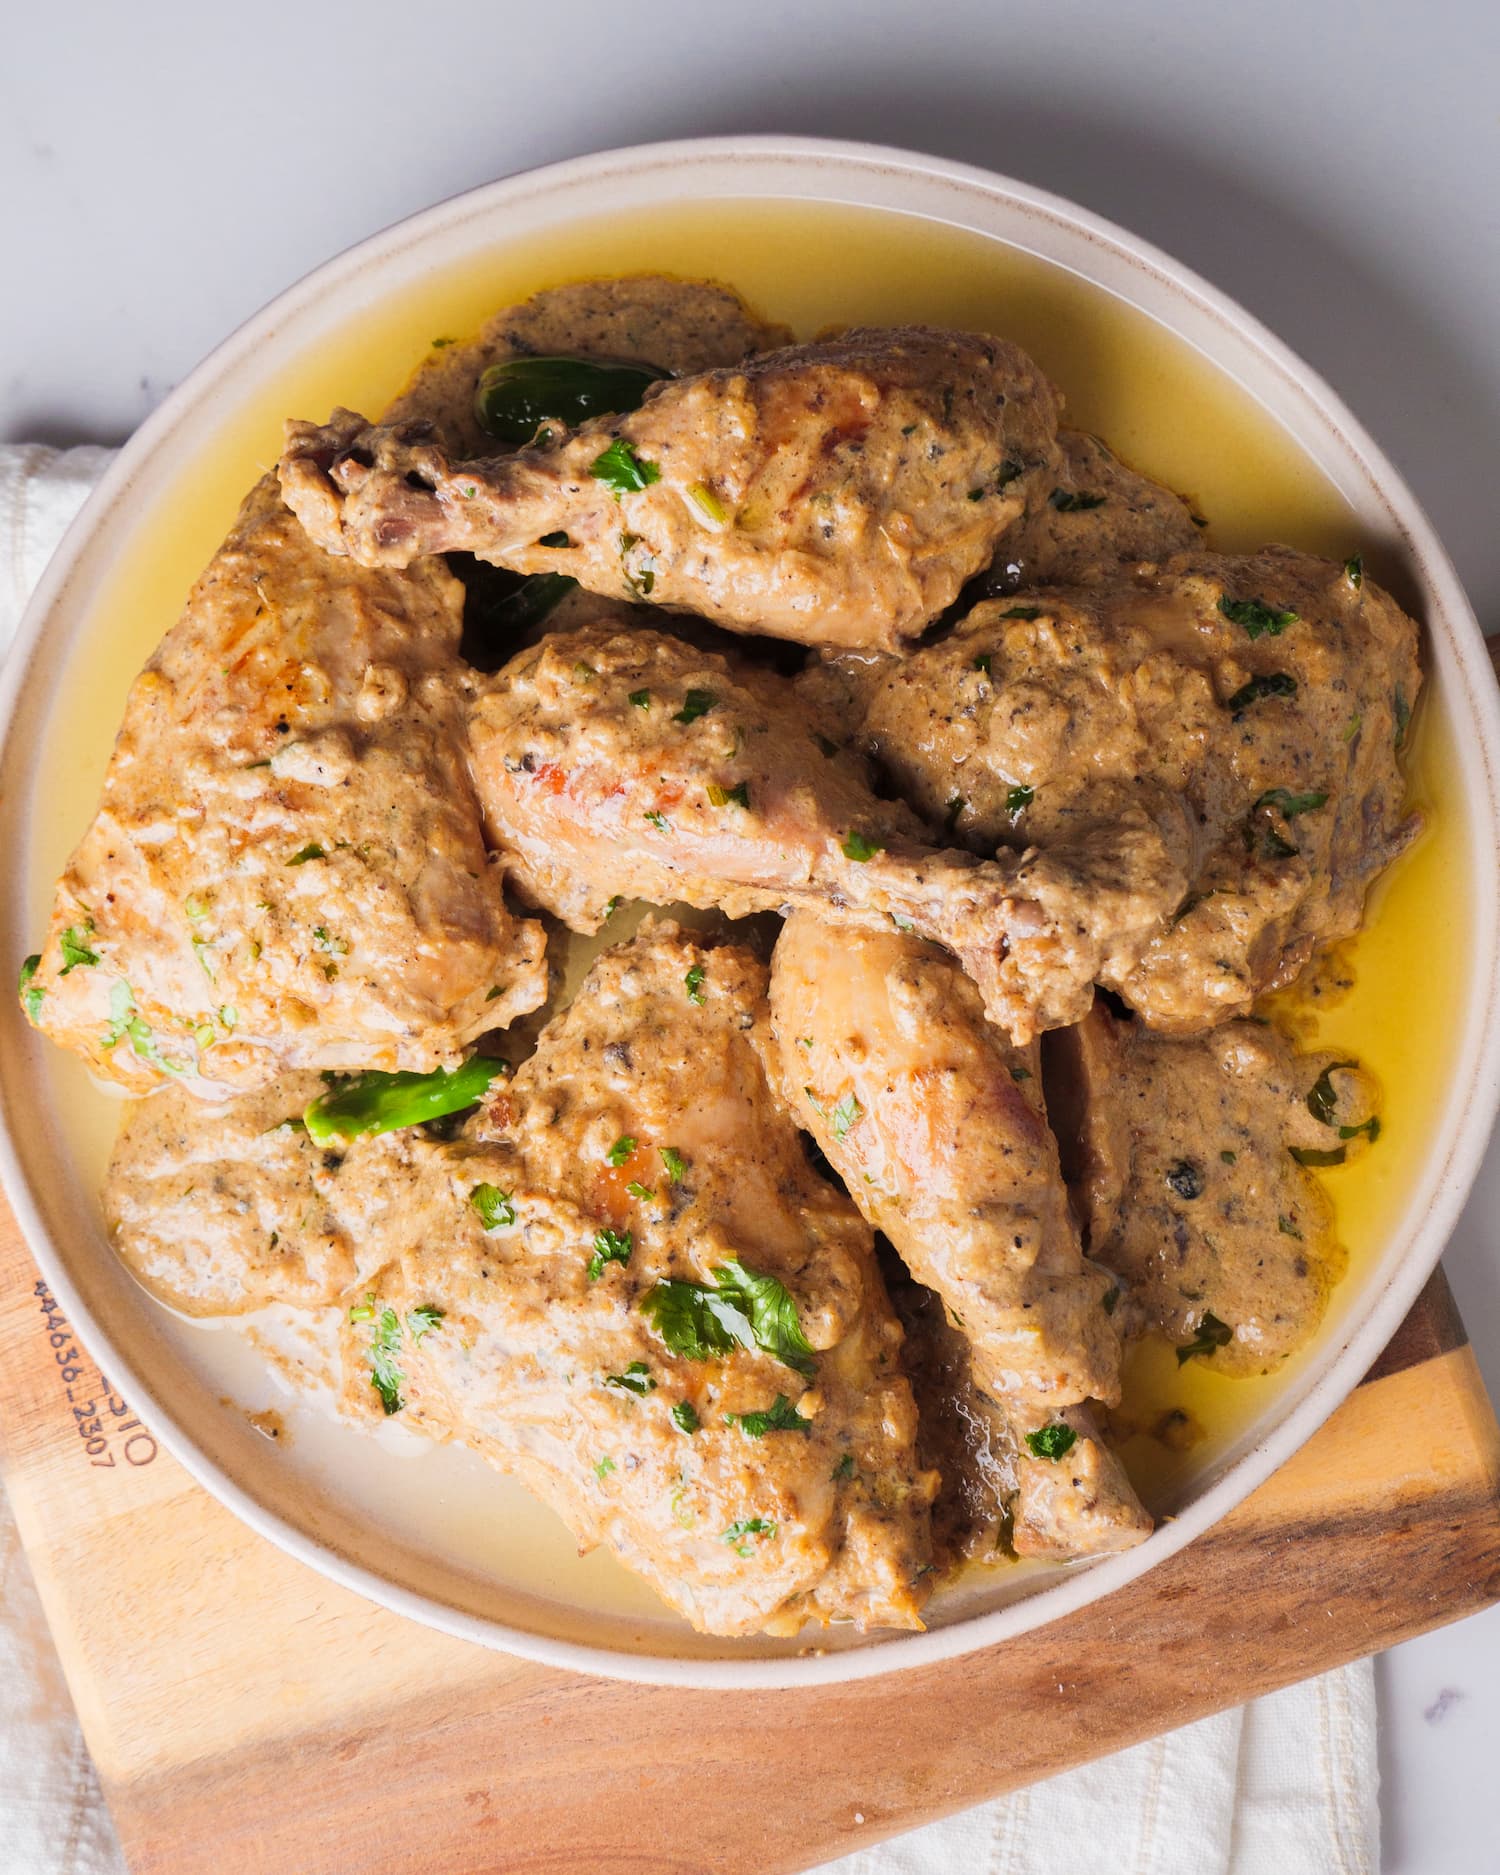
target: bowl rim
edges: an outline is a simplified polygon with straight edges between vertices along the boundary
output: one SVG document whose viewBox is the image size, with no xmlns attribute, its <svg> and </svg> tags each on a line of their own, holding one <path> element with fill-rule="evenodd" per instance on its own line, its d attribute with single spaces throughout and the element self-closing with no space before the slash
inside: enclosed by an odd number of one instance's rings
<svg viewBox="0 0 1500 1875">
<path fill-rule="evenodd" d="M 567 1640 L 466 1611 L 385 1577 L 259 1500 L 203 1449 L 135 1361 L 113 1344 L 55 1251 L 17 1143 L 27 1121 L 8 1082 L 0 1086 L 0 1181 L 35 1260 L 87 1348 L 121 1383 L 141 1417 L 186 1471 L 262 1537 L 353 1592 L 446 1633 L 556 1667 L 646 1683 L 719 1689 L 812 1687 L 922 1667 L 982 1649 L 1060 1618 L 1138 1577 L 1187 1545 L 1243 1500 L 1316 1431 L 1378 1357 L 1436 1264 L 1480 1167 L 1500 1097 L 1500 951 L 1492 908 L 1476 903 L 1489 955 L 1476 961 L 1472 1001 L 1481 1001 L 1478 1031 L 1468 1030 L 1469 1099 L 1455 1134 L 1439 1140 L 1425 1162 L 1433 1199 L 1395 1265 L 1353 1318 L 1276 1407 L 1252 1444 L 1139 1548 L 1059 1575 L 1031 1596 L 918 1633 L 882 1636 L 846 1650 L 751 1658 L 637 1652 Z M 902 184 L 947 183 L 957 196 L 1062 226 L 1234 334 L 1357 459 L 1384 504 L 1438 616 L 1464 692 L 1453 714 L 1466 779 L 1482 778 L 1495 847 L 1500 767 L 1500 706 L 1480 628 L 1431 523 L 1395 468 L 1323 378 L 1239 304 L 1155 246 L 1056 194 L 979 167 L 877 144 L 770 134 L 698 138 L 628 146 L 527 169 L 447 198 L 348 247 L 269 300 L 206 355 L 129 439 L 69 529 L 27 607 L 0 679 L 0 784 L 17 763 L 11 729 L 32 688 L 33 667 L 49 621 L 91 536 L 129 495 L 136 476 L 224 373 L 277 336 L 277 328 L 472 219 L 499 219 L 508 204 L 608 182 L 642 184 L 658 172 L 715 162 L 742 171 L 743 188 L 713 190 L 718 197 L 785 198 L 787 173 L 859 180 L 861 206 L 941 220 L 896 200 Z M 13 904 L 23 891 L 16 869 L 0 897 Z M 841 199 L 813 188 L 809 199 Z"/>
</svg>

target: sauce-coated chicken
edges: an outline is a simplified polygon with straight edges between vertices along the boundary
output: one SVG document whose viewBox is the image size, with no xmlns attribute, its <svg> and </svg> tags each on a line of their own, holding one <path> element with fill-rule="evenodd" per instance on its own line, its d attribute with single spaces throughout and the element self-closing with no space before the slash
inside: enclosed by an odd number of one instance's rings
<svg viewBox="0 0 1500 1875">
<path fill-rule="evenodd" d="M 296 1066 L 426 1069 L 455 1059 L 479 1034 L 539 1005 L 547 990 L 542 929 L 506 911 L 462 754 L 468 676 L 457 663 L 463 589 L 438 560 L 397 575 L 330 560 L 311 546 L 267 477 L 255 488 L 177 623 L 132 687 L 98 813 L 60 878 L 39 965 L 29 984 L 37 1026 L 104 1075 L 140 1092 L 177 1078 L 210 1095 L 255 1087 Z"/>
<path fill-rule="evenodd" d="M 768 353 L 735 368 L 659 383 L 633 414 L 596 418 L 571 434 L 551 425 L 547 441 L 505 456 L 458 462 L 420 427 L 374 427 L 342 410 L 325 427 L 293 422 L 280 472 L 286 498 L 322 547 L 372 566 L 404 566 L 423 555 L 458 549 L 526 573 L 562 572 L 603 595 L 625 593 L 731 627 L 819 645 L 894 649 L 920 632 L 989 560 L 998 539 L 1048 487 L 1056 424 L 1056 396 L 1036 366 L 1013 345 L 979 335 L 912 328 L 850 332 L 835 340 Z"/>
<path fill-rule="evenodd" d="M 788 684 L 662 633 L 612 623 L 548 637 L 501 671 L 475 706 L 470 730 L 474 771 L 490 834 L 509 877 L 524 897 L 582 932 L 598 929 L 616 896 L 723 909 L 731 916 L 804 905 L 836 925 L 909 928 L 949 946 L 978 984 L 994 1017 L 1022 1038 L 1086 1011 L 1099 958 L 1078 941 L 1080 868 L 1056 868 L 1044 854 L 987 862 L 922 843 L 907 810 L 869 795 L 854 765 L 820 740 Z M 1090 900 L 1110 903 L 1108 848 L 1099 852 Z"/>
<path fill-rule="evenodd" d="M 305 1304 L 340 1303 L 347 1410 L 468 1444 L 552 1503 L 586 1546 L 603 1543 L 705 1632 L 744 1634 L 837 1619 L 914 1628 L 930 1585 L 930 1507 L 937 1481 L 915 1461 L 916 1409 L 900 1364 L 900 1336 L 862 1219 L 808 1164 L 800 1139 L 764 1078 L 766 969 L 742 948 L 701 946 L 667 923 L 600 957 L 574 1002 L 459 1141 L 443 1144 L 415 1130 L 357 1142 L 332 1166 L 259 1127 L 269 1095 L 246 1121 L 172 1093 L 137 1109 L 118 1146 L 106 1203 L 121 1254 L 165 1298 L 202 1314 L 277 1295 Z M 275 1271 L 282 1241 L 295 1244 L 284 1291 Z M 175 1222 L 175 1260 L 152 1213 Z M 308 1220 L 323 1243 L 315 1260 L 308 1250 Z"/>
<path fill-rule="evenodd" d="M 952 962 L 928 944 L 896 933 L 838 932 L 801 913 L 787 922 L 773 958 L 772 1017 L 782 1095 L 815 1137 L 869 1221 L 886 1234 L 918 1280 L 938 1292 L 970 1346 L 977 1380 L 1010 1429 L 1016 1483 L 1015 1544 L 1023 1554 L 1094 1554 L 1138 1542 L 1150 1526 L 1117 1462 L 1100 1442 L 1084 1401 L 1119 1399 L 1119 1336 L 1112 1316 L 1114 1279 L 1082 1254 L 1042 1103 L 1036 1055 L 1014 1052 L 986 1022 L 976 991 Z"/>
<path fill-rule="evenodd" d="M 1397 752 L 1421 681 L 1415 624 L 1351 562 L 1348 568 L 1281 548 L 1246 556 L 1186 554 L 1083 589 L 1037 591 L 980 605 L 953 634 L 901 660 L 846 658 L 812 676 L 809 700 L 827 706 L 834 685 L 840 711 L 904 797 L 928 819 L 983 849 L 1035 849 L 1113 880 L 1113 894 L 1082 893 L 1077 912 L 1099 954 L 1098 977 L 1162 1030 L 1191 1033 L 1248 1010 L 1258 993 L 1294 979 L 1315 950 L 1357 929 L 1368 884 L 1411 837 Z"/>
<path fill-rule="evenodd" d="M 1195 1040 L 1167 1038 L 1113 1017 L 1100 1002 L 1082 1025 L 1047 1038 L 1048 1084 L 1077 1161 L 1069 1170 L 1091 1253 L 1119 1275 L 1126 1289 L 1119 1311 L 1125 1333 L 1153 1328 L 1181 1347 L 1196 1345 L 1218 1372 L 1264 1374 L 1312 1337 L 1347 1259 L 1334 1234 L 1333 1206 L 1307 1168 L 1340 1164 L 1366 1150 L 1379 1131 L 1374 1085 L 1355 1063 L 1334 1054 L 1301 1052 L 1267 1023 L 1234 1022 Z"/>
</svg>

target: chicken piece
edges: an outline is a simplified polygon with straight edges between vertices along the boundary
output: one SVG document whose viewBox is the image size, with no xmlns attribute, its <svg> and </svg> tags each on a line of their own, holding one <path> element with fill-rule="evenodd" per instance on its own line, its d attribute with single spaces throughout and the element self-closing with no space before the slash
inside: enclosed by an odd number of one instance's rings
<svg viewBox="0 0 1500 1875">
<path fill-rule="evenodd" d="M 480 377 L 488 366 L 516 356 L 562 356 L 639 361 L 680 376 L 731 367 L 751 355 L 789 342 L 787 329 L 759 320 L 730 289 L 711 283 L 644 274 L 582 282 L 547 290 L 492 317 L 475 339 L 435 346 L 382 419 L 384 426 L 429 422 L 451 452 L 468 457 L 495 448 L 495 441 L 480 425 L 473 406 Z"/>
<path fill-rule="evenodd" d="M 918 1281 L 936 1290 L 969 1343 L 977 1385 L 999 1409 L 1010 1436 L 1016 1476 L 1015 1546 L 1023 1554 L 1082 1555 L 1123 1548 L 1141 1539 L 1151 1527 L 1115 1458 L 1103 1447 L 1083 1401 L 1119 1399 L 1119 1338 L 1111 1316 L 1116 1285 L 1108 1272 L 1083 1258 L 1042 1103 L 1036 1054 L 1011 1050 L 985 1020 L 979 997 L 956 966 L 931 946 L 903 934 L 836 931 L 800 913 L 788 921 L 774 955 L 771 1003 L 781 1094 L 807 1126 L 869 1221 L 887 1235 Z"/>
<path fill-rule="evenodd" d="M 1187 553 L 1083 589 L 1035 592 L 978 606 L 952 635 L 901 660 L 844 657 L 803 685 L 804 707 L 849 726 L 899 792 L 929 820 L 980 849 L 1021 848 L 1114 880 L 1111 897 L 1081 900 L 1078 914 L 1101 957 L 1098 977 L 1163 1032 L 1192 1033 L 1246 1012 L 1260 992 L 1293 980 L 1316 949 L 1357 930 L 1368 885 L 1414 833 L 1397 756 L 1421 682 L 1416 625 L 1350 561 L 1348 568 L 1278 547 L 1242 557 Z"/>
<path fill-rule="evenodd" d="M 37 1026 L 104 1076 L 140 1092 L 177 1078 L 210 1098 L 262 1085 L 281 1071 L 305 1066 L 425 1069 L 454 1060 L 477 1035 L 539 1005 L 547 989 L 542 928 L 510 916 L 486 852 L 462 743 L 468 679 L 457 664 L 462 588 L 437 560 L 398 575 L 331 561 L 309 543 L 267 476 L 252 492 L 178 622 L 132 687 L 98 813 L 63 873 L 26 1002 Z"/>
<path fill-rule="evenodd" d="M 458 462 L 420 426 L 370 427 L 352 412 L 338 410 L 327 427 L 292 422 L 280 470 L 285 496 L 319 545 L 372 566 L 404 566 L 420 555 L 458 549 L 526 573 L 564 572 L 601 594 L 626 593 L 730 627 L 822 645 L 896 649 L 926 626 L 990 558 L 996 542 L 1049 480 L 1056 424 L 1056 395 L 1034 364 L 1013 345 L 978 335 L 914 329 L 852 331 L 835 340 L 773 352 L 736 367 L 656 384 L 635 413 L 598 418 L 510 455 Z"/>
<path fill-rule="evenodd" d="M 993 1017 L 1021 1037 L 1085 1013 L 1100 959 L 1078 940 L 1079 901 L 1110 902 L 1109 848 L 1096 855 L 1095 875 L 1080 885 L 1080 868 L 1059 869 L 1043 856 L 1011 856 L 992 863 L 920 843 L 909 811 L 870 796 L 853 765 L 819 743 L 787 683 L 666 635 L 607 623 L 595 629 L 550 635 L 503 670 L 475 705 L 470 732 L 473 768 L 492 841 L 517 891 L 579 932 L 598 929 L 616 896 L 723 909 L 731 917 L 801 905 L 836 923 L 885 929 L 895 922 L 948 945 L 979 984 Z"/>
<path fill-rule="evenodd" d="M 1198 545 L 1200 531 L 1187 504 L 1178 496 L 1121 463 L 1101 440 L 1082 431 L 1061 429 L 1050 488 L 1002 538 L 984 585 L 997 596 L 1040 585 L 1069 586 L 1115 577 L 1122 562 L 1159 561 Z"/>
<path fill-rule="evenodd" d="M 1090 1253 L 1117 1273 L 1126 1289 L 1119 1316 L 1127 1333 L 1153 1329 L 1181 1347 L 1193 1346 L 1226 1375 L 1267 1373 L 1310 1339 L 1346 1266 L 1329 1198 L 1307 1167 L 1340 1164 L 1366 1149 L 1379 1133 L 1375 1084 L 1353 1061 L 1326 1053 L 1304 1054 L 1272 1026 L 1238 1021 L 1193 1041 L 1157 1037 L 1137 1022 L 1118 1021 L 1100 1001 L 1083 1024 L 1047 1038 L 1047 1080 Z"/>
<path fill-rule="evenodd" d="M 353 1278 L 342 1294 L 345 1409 L 376 1421 L 396 1412 L 414 1431 L 464 1442 L 532 1488 L 563 1515 L 583 1545 L 603 1544 L 705 1632 L 794 1632 L 808 1620 L 917 1627 L 930 1582 L 930 1506 L 938 1480 L 915 1461 L 916 1412 L 868 1229 L 844 1198 L 816 1176 L 765 1078 L 766 968 L 744 949 L 704 947 L 662 923 L 599 959 L 573 1005 L 544 1031 L 537 1052 L 495 1092 L 468 1133 L 447 1144 L 416 1127 L 322 1158 L 276 1141 L 274 1166 L 256 1126 L 279 1105 L 269 1094 L 242 1120 L 175 1096 L 169 1151 L 137 1124 L 123 1134 L 106 1203 L 121 1254 L 163 1294 L 233 1308 L 276 1293 L 281 1269 L 296 1300 L 324 1300 L 298 1221 L 308 1218 L 350 1258 Z M 151 1182 L 178 1222 L 180 1274 L 164 1266 Z M 188 1164 L 207 1168 L 192 1209 L 176 1203 Z M 298 1247 L 280 1264 L 267 1255 L 268 1231 Z M 217 1270 L 211 1296 L 196 1271 Z M 307 1090 L 282 1084 L 286 1104 Z"/>
</svg>

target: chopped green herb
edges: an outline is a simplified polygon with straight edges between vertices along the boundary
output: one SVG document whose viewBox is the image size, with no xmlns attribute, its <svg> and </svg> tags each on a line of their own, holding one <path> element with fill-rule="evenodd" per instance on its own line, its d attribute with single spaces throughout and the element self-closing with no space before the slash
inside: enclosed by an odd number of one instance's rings
<svg viewBox="0 0 1500 1875">
<path fill-rule="evenodd" d="M 615 1462 L 609 1457 L 605 1456 L 598 1460 L 594 1466 L 596 1477 L 602 1482 L 605 1477 L 616 1470 Z"/>
<path fill-rule="evenodd" d="M 702 1005 L 705 1001 L 702 988 L 706 973 L 704 965 L 694 963 L 686 972 L 684 982 L 688 1000 L 695 1005 Z"/>
<path fill-rule="evenodd" d="M 310 861 L 323 859 L 328 857 L 324 848 L 319 842 L 310 842 L 289 858 L 286 863 L 291 866 L 299 866 Z"/>
<path fill-rule="evenodd" d="M 1377 1115 L 1371 1115 L 1367 1120 L 1355 1126 L 1339 1126 L 1338 1133 L 1341 1140 L 1350 1140 L 1363 1135 L 1367 1136 L 1371 1144 L 1375 1143 L 1381 1135 L 1381 1120 Z"/>
<path fill-rule="evenodd" d="M 629 1195 L 641 1201 L 655 1201 L 657 1196 L 654 1189 L 639 1181 L 630 1181 L 627 1185 L 626 1190 Z"/>
<path fill-rule="evenodd" d="M 82 927 L 70 926 L 62 932 L 59 942 L 63 963 L 58 975 L 65 976 L 78 967 L 99 965 L 100 955 L 88 945 L 87 940 L 95 930 L 93 920 L 89 918 Z"/>
<path fill-rule="evenodd" d="M 889 915 L 895 928 L 904 933 L 912 933 L 915 929 L 914 923 L 900 914 L 891 911 Z"/>
<path fill-rule="evenodd" d="M 1362 588 L 1364 574 L 1362 556 L 1356 553 L 1344 562 L 1344 575 L 1354 589 L 1358 590 Z"/>
<path fill-rule="evenodd" d="M 763 1539 L 775 1537 L 777 1529 L 776 1523 L 759 1517 L 735 1520 L 722 1534 L 721 1540 L 731 1546 L 742 1559 L 749 1559 L 754 1553 L 754 1545 L 746 1540 L 750 1538 Z"/>
<path fill-rule="evenodd" d="M 1011 818 L 1017 817 L 1034 799 L 1034 790 L 1030 786 L 1019 784 L 1008 787 L 1006 798 L 1006 811 Z"/>
<path fill-rule="evenodd" d="M 588 1281 L 596 1281 L 602 1275 L 606 1266 L 611 1263 L 628 1264 L 633 1248 L 633 1237 L 630 1231 L 619 1232 L 606 1228 L 597 1232 L 593 1240 L 593 1250 L 587 1265 Z"/>
<path fill-rule="evenodd" d="M 1297 681 L 1289 674 L 1281 671 L 1255 676 L 1226 700 L 1223 707 L 1235 716 L 1257 701 L 1272 697 L 1291 697 L 1297 695 Z"/>
<path fill-rule="evenodd" d="M 407 1312 L 406 1323 L 414 1343 L 419 1342 L 429 1333 L 434 1331 L 441 1323 L 444 1318 L 444 1311 L 432 1305 L 420 1305 Z"/>
<path fill-rule="evenodd" d="M 1295 794 L 1283 788 L 1276 788 L 1263 793 L 1254 804 L 1256 808 L 1275 808 L 1288 820 L 1323 807 L 1329 798 L 1326 792 L 1310 792 Z"/>
<path fill-rule="evenodd" d="M 684 1433 L 690 1435 L 698 1430 L 701 1424 L 698 1413 L 691 1402 L 681 1401 L 671 1408 L 671 1417 L 675 1425 Z"/>
<path fill-rule="evenodd" d="M 717 784 L 710 784 L 706 790 L 711 804 L 717 807 L 735 805 L 747 810 L 750 804 L 749 799 L 748 783 L 743 781 L 729 789 Z"/>
<path fill-rule="evenodd" d="M 1295 1147 L 1289 1148 L 1290 1156 L 1300 1165 L 1311 1168 L 1342 1165 L 1346 1162 L 1347 1148 L 1342 1144 L 1334 1148 L 1320 1149 Z"/>
<path fill-rule="evenodd" d="M 999 615 L 1003 619 L 1014 619 L 1029 622 L 1034 621 L 1042 616 L 1042 608 L 1032 605 L 1019 605 L 1010 608 Z"/>
<path fill-rule="evenodd" d="M 1237 600 L 1222 595 L 1217 606 L 1222 615 L 1232 623 L 1242 626 L 1252 640 L 1267 636 L 1278 636 L 1289 626 L 1298 621 L 1299 615 L 1295 611 L 1275 608 L 1258 598 Z"/>
<path fill-rule="evenodd" d="M 706 484 L 699 482 L 691 485 L 687 491 L 689 498 L 711 524 L 717 527 L 726 526 L 729 520 L 728 512 L 713 492 Z"/>
<path fill-rule="evenodd" d="M 629 694 L 629 701 L 633 706 L 645 710 L 649 710 L 651 706 L 651 695 L 649 689 L 640 689 Z"/>
<path fill-rule="evenodd" d="M 453 345 L 457 341 L 453 338 L 448 336 L 439 336 L 430 341 L 432 349 L 443 349 Z"/>
<path fill-rule="evenodd" d="M 645 1362 L 637 1360 L 628 1364 L 623 1373 L 607 1376 L 604 1382 L 606 1386 L 625 1391 L 639 1398 L 643 1398 L 656 1388 L 657 1384 Z"/>
<path fill-rule="evenodd" d="M 374 1320 L 376 1312 L 373 1294 L 368 1294 L 364 1304 L 352 1306 L 348 1313 L 349 1322 L 356 1325 Z M 283 1122 L 283 1126 L 292 1122 Z"/>
<path fill-rule="evenodd" d="M 572 669 L 572 675 L 577 682 L 586 685 L 590 684 L 598 678 L 598 669 L 586 660 L 577 660 Z"/>
<path fill-rule="evenodd" d="M 604 483 L 618 499 L 626 492 L 638 492 L 660 480 L 660 469 L 655 463 L 639 457 L 625 438 L 618 438 L 590 464 L 590 476 Z"/>
<path fill-rule="evenodd" d="M 972 668 L 988 677 L 992 677 L 992 654 L 980 654 L 974 658 Z"/>
<path fill-rule="evenodd" d="M 944 827 L 945 832 L 952 832 L 955 828 L 958 821 L 966 804 L 962 797 L 955 795 L 949 798 L 945 808 Z"/>
<path fill-rule="evenodd" d="M 1285 1214 L 1278 1215 L 1278 1228 L 1281 1233 L 1298 1241 L 1303 1241 L 1303 1234 Z"/>
<path fill-rule="evenodd" d="M 1295 844 L 1287 840 L 1273 827 L 1261 827 L 1259 838 L 1259 853 L 1262 858 L 1272 861 L 1278 861 L 1297 856 L 1300 850 Z"/>
<path fill-rule="evenodd" d="M 845 857 L 854 862 L 861 863 L 867 862 L 884 849 L 884 843 L 873 839 L 857 830 L 851 830 L 841 842 L 841 849 Z"/>
<path fill-rule="evenodd" d="M 1346 744 L 1351 742 L 1358 733 L 1362 725 L 1362 713 L 1356 712 L 1351 718 L 1343 733 L 1342 739 Z"/>
<path fill-rule="evenodd" d="M 1176 1347 L 1176 1356 L 1179 1367 L 1196 1355 L 1210 1356 L 1219 1348 L 1227 1345 L 1233 1340 L 1233 1330 L 1210 1312 L 1205 1312 L 1198 1325 L 1194 1340 Z"/>
<path fill-rule="evenodd" d="M 670 1183 L 674 1185 L 681 1183 L 687 1169 L 687 1162 L 679 1151 L 674 1147 L 669 1146 L 658 1149 Z"/>
<path fill-rule="evenodd" d="M 845 1451 L 841 1456 L 830 1475 L 832 1482 L 843 1482 L 854 1478 L 856 1468 L 852 1452 Z"/>
<path fill-rule="evenodd" d="M 406 1403 L 401 1392 L 404 1375 L 398 1363 L 401 1335 L 400 1321 L 394 1309 L 387 1307 L 379 1312 L 372 1338 L 370 1354 L 371 1384 L 379 1395 L 384 1413 L 389 1417 L 402 1410 Z"/>
<path fill-rule="evenodd" d="M 863 1117 L 864 1110 L 855 1095 L 851 1092 L 834 1107 L 831 1116 L 831 1125 L 835 1138 L 842 1140 L 856 1123 Z"/>
<path fill-rule="evenodd" d="M 1061 488 L 1054 488 L 1049 497 L 1049 502 L 1053 509 L 1062 513 L 1087 511 L 1096 509 L 1105 503 L 1107 497 L 1102 493 L 1066 490 Z"/>
<path fill-rule="evenodd" d="M 812 1422 L 801 1416 L 784 1394 L 778 1394 L 771 1408 L 742 1414 L 725 1413 L 724 1418 L 726 1425 L 737 1425 L 745 1437 L 760 1438 L 773 1431 L 811 1431 Z"/>
<path fill-rule="evenodd" d="M 505 1191 L 490 1183 L 480 1183 L 471 1190 L 469 1201 L 487 1232 L 514 1225 L 518 1219 L 511 1192 Z"/>
<path fill-rule="evenodd" d="M 1359 1065 L 1353 1060 L 1341 1060 L 1329 1064 L 1322 1070 L 1306 1097 L 1306 1105 L 1313 1117 L 1325 1126 L 1334 1126 L 1336 1119 L 1338 1099 L 1330 1078 L 1334 1072 L 1354 1070 Z"/>
<path fill-rule="evenodd" d="M 607 1162 L 614 1167 L 623 1166 L 635 1152 L 638 1142 L 635 1136 L 622 1135 L 614 1142 L 605 1155 Z"/>
<path fill-rule="evenodd" d="M 717 706 L 719 700 L 714 692 L 704 689 L 688 689 L 682 709 L 675 713 L 672 720 L 680 723 L 689 724 L 711 711 Z"/>
<path fill-rule="evenodd" d="M 29 1020 L 36 1023 L 47 992 L 41 987 L 32 987 L 32 980 L 40 964 L 40 954 L 32 954 L 23 961 L 19 976 L 18 993 Z"/>
<path fill-rule="evenodd" d="M 1180 1159 L 1172 1164 L 1165 1173 L 1165 1179 L 1168 1186 L 1177 1196 L 1187 1201 L 1195 1200 L 1203 1194 L 1204 1182 L 1201 1170 L 1192 1160 Z"/>
<path fill-rule="evenodd" d="M 645 820 L 661 832 L 671 832 L 671 824 L 663 813 L 652 809 L 644 814 Z"/>
<path fill-rule="evenodd" d="M 621 895 L 617 894 L 612 896 L 604 908 L 602 914 L 605 920 L 611 918 L 618 909 L 623 900 Z"/>
<path fill-rule="evenodd" d="M 1220 1152 L 1220 1158 L 1222 1163 L 1232 1166 L 1237 1163 L 1237 1155 L 1235 1151 L 1226 1149 Z"/>
<path fill-rule="evenodd" d="M 1060 1422 L 1055 1422 L 1025 1434 L 1025 1443 L 1035 1457 L 1056 1462 L 1065 1456 L 1077 1442 L 1077 1433 L 1072 1427 Z"/>
<path fill-rule="evenodd" d="M 733 1258 L 713 1270 L 714 1288 L 686 1281 L 665 1280 L 657 1283 L 640 1304 L 671 1351 L 688 1359 L 707 1359 L 729 1353 L 734 1346 L 756 1347 L 805 1375 L 811 1373 L 813 1350 L 803 1334 L 794 1301 L 779 1279 L 750 1270 Z"/>
</svg>

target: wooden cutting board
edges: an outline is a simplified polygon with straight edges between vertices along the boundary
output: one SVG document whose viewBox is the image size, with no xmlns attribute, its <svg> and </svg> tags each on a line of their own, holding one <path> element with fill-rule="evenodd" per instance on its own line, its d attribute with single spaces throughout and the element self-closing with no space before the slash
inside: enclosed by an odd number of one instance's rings
<svg viewBox="0 0 1500 1875">
<path fill-rule="evenodd" d="M 50 1317 L 44 1287 L 7 1213 L 0 1212 L 0 1463 L 73 1695 L 136 1875 L 496 1875 L 503 1871 L 693 1875 L 801 1869 L 1436 1626 L 1500 1599 L 1500 1433 L 1442 1277 L 1435 1277 L 1382 1361 L 1307 1448 L 1207 1536 L 1106 1601 L 997 1648 L 933 1668 L 808 1692 L 712 1694 L 636 1687 L 541 1668 L 427 1631 L 328 1583 L 243 1527 L 165 1454 Z M 106 1401 L 103 1432 L 86 1441 L 66 1395 Z"/>
</svg>

